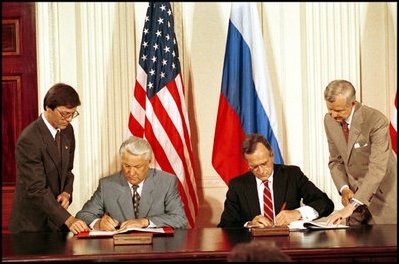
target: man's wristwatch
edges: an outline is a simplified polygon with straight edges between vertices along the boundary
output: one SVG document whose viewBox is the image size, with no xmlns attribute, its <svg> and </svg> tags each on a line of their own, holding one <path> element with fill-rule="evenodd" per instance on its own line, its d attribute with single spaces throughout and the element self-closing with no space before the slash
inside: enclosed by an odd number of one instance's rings
<svg viewBox="0 0 399 264">
<path fill-rule="evenodd" d="M 352 198 L 352 200 L 351 198 L 349 202 L 355 209 L 361 205 L 360 203 L 356 201 Z"/>
</svg>

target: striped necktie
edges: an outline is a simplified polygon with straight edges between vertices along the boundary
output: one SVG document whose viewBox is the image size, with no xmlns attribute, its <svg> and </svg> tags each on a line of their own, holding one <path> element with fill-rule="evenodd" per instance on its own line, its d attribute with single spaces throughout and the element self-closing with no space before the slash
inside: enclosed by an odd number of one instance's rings
<svg viewBox="0 0 399 264">
<path fill-rule="evenodd" d="M 273 222 L 274 217 L 273 212 L 273 207 L 271 193 L 269 186 L 269 180 L 268 182 L 267 180 L 263 182 L 265 187 L 264 189 L 263 200 L 264 215 L 271 220 L 272 224 Z"/>
</svg>

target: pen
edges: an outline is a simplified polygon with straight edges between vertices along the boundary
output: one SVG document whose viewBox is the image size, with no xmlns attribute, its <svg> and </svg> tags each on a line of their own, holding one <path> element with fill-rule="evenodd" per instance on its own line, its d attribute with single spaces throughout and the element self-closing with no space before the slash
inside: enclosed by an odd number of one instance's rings
<svg viewBox="0 0 399 264">
<path fill-rule="evenodd" d="M 104 215 L 108 216 L 114 223 L 113 225 L 115 230 L 120 229 L 121 222 L 120 224 L 116 219 L 112 218 L 112 216 L 107 212 L 105 212 Z"/>
<path fill-rule="evenodd" d="M 281 208 L 280 212 L 286 209 L 286 202 L 284 202 Z"/>
<path fill-rule="evenodd" d="M 284 210 L 285 210 L 286 206 L 286 202 L 285 201 L 282 205 L 281 210 L 280 208 L 280 212 Z M 273 224 L 272 222 L 274 228 L 275 224 L 275 219 L 273 219 Z"/>
</svg>

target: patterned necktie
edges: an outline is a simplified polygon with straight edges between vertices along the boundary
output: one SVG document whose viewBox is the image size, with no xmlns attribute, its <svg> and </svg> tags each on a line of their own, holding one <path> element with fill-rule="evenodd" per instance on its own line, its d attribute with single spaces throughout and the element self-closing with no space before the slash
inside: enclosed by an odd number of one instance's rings
<svg viewBox="0 0 399 264">
<path fill-rule="evenodd" d="M 57 130 L 57 132 L 55 136 L 55 140 L 57 147 L 58 153 L 60 156 L 61 158 L 61 143 L 60 130 Z"/>
<path fill-rule="evenodd" d="M 271 192 L 269 188 L 269 180 L 268 182 L 267 180 L 263 182 L 265 187 L 264 189 L 263 200 L 264 215 L 271 220 L 272 224 L 273 222 L 274 217 L 273 214 L 273 206 L 272 201 Z"/>
<path fill-rule="evenodd" d="M 136 185 L 134 185 L 132 186 L 133 190 L 133 198 L 132 196 L 133 202 L 133 208 L 136 220 L 138 218 L 138 214 L 139 206 L 140 196 L 137 190 L 137 188 L 140 186 Z"/>
<path fill-rule="evenodd" d="M 349 130 L 349 129 L 348 125 L 346 121 L 342 121 L 341 123 L 344 136 L 346 140 L 346 142 L 348 142 Z"/>
</svg>

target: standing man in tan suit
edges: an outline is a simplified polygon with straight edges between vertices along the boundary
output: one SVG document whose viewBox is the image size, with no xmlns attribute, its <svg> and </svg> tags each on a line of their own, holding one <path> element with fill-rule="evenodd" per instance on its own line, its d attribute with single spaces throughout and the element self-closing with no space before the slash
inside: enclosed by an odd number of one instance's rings
<svg viewBox="0 0 399 264">
<path fill-rule="evenodd" d="M 329 147 L 329 167 L 334 182 L 341 196 L 341 200 L 344 208 L 335 212 L 327 219 L 327 223 L 336 223 L 345 218 L 348 225 L 369 224 L 397 224 L 397 160 L 392 150 L 389 132 L 389 121 L 382 113 L 377 110 L 364 105 L 356 101 L 356 91 L 350 82 L 343 80 L 336 80 L 329 83 L 325 89 L 324 96 L 328 110 L 324 120 L 325 129 Z M 349 134 L 346 141 L 344 129 L 347 125 L 349 129 Z"/>
</svg>

